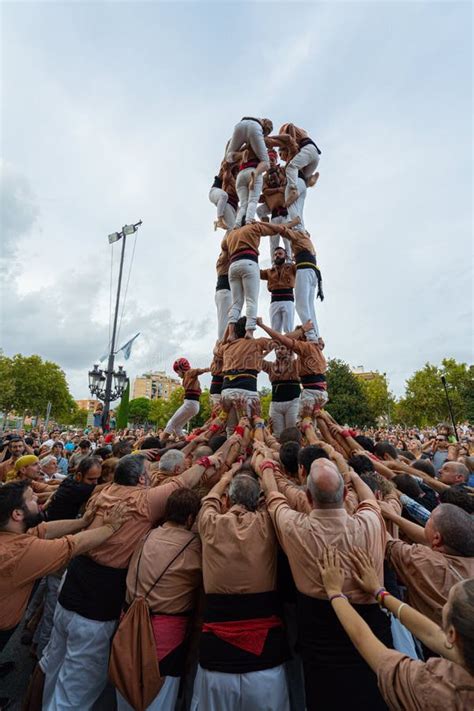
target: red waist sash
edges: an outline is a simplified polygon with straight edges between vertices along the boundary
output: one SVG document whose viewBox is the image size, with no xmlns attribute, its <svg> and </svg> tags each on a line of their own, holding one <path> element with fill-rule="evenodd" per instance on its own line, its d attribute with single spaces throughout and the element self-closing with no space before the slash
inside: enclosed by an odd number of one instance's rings
<svg viewBox="0 0 474 711">
<path fill-rule="evenodd" d="M 151 614 L 151 621 L 154 634 L 158 663 L 180 645 L 184 641 L 190 616 L 172 615 L 157 615 Z"/>
<path fill-rule="evenodd" d="M 221 639 L 236 647 L 259 656 L 262 654 L 269 630 L 273 628 L 282 626 L 282 622 L 280 618 L 275 615 L 265 618 L 261 618 L 221 622 L 208 622 L 203 624 L 202 632 L 211 632 Z"/>
</svg>

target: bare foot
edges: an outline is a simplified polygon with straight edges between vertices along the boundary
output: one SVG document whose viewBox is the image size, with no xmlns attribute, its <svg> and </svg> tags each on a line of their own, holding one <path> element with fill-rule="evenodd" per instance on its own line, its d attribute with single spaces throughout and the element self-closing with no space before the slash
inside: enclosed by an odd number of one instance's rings
<svg viewBox="0 0 474 711">
<path fill-rule="evenodd" d="M 253 339 L 254 337 L 254 331 L 252 330 L 247 329 L 245 334 L 245 338 L 248 339 Z"/>
<path fill-rule="evenodd" d="M 228 228 L 223 217 L 219 217 L 214 223 L 214 231 L 215 231 L 219 228 L 221 228 L 225 230 L 229 229 Z"/>
<path fill-rule="evenodd" d="M 312 187 L 316 184 L 318 180 L 320 175 L 319 172 L 316 172 L 316 173 L 310 176 L 306 181 L 307 187 Z"/>
<path fill-rule="evenodd" d="M 285 207 L 288 207 L 287 208 L 291 205 L 298 199 L 299 193 L 297 188 L 291 188 L 288 193 L 288 197 L 285 201 Z"/>
</svg>

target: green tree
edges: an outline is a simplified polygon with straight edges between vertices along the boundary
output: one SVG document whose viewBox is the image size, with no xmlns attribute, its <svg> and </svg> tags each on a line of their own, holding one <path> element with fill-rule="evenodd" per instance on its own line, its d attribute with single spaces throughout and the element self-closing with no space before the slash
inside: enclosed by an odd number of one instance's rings
<svg viewBox="0 0 474 711">
<path fill-rule="evenodd" d="M 374 424 L 374 417 L 370 409 L 366 394 L 360 381 L 351 371 L 348 364 L 338 359 L 329 359 L 326 373 L 329 399 L 326 409 L 340 424 L 347 424 L 353 426 L 370 426 Z"/>
<path fill-rule="evenodd" d="M 13 409 L 15 402 L 15 386 L 13 376 L 12 363 L 12 359 L 4 355 L 2 351 L 0 351 L 0 410 L 6 414 Z"/>
<path fill-rule="evenodd" d="M 149 419 L 150 409 L 150 400 L 145 397 L 141 397 L 133 399 L 129 402 L 128 415 L 128 419 L 132 422 L 136 424 L 143 424 Z"/>
<path fill-rule="evenodd" d="M 375 419 L 389 416 L 392 420 L 395 403 L 395 399 L 393 395 L 389 390 L 386 375 L 376 372 L 374 377 L 368 381 L 357 376 L 360 383 L 365 394 L 371 416 Z"/>
<path fill-rule="evenodd" d="M 190 431 L 197 427 L 202 427 L 206 421 L 210 418 L 212 410 L 212 402 L 211 402 L 209 390 L 207 388 L 202 391 L 200 398 L 200 410 L 198 414 L 190 421 L 189 427 Z"/>
<path fill-rule="evenodd" d="M 122 396 L 120 404 L 117 411 L 116 424 L 116 428 L 119 430 L 124 429 L 128 426 L 129 408 L 130 387 L 130 383 L 128 380 L 127 386 Z"/>
<path fill-rule="evenodd" d="M 163 428 L 174 413 L 181 405 L 184 399 L 184 389 L 180 387 L 171 393 L 170 398 L 166 400 L 159 398 L 150 402 L 149 421 L 155 423 L 158 428 Z"/>
<path fill-rule="evenodd" d="M 71 413 L 66 416 L 62 417 L 61 423 L 65 425 L 73 425 L 79 428 L 83 429 L 87 426 L 88 412 L 86 409 L 78 408 L 75 402 L 75 407 Z"/>
<path fill-rule="evenodd" d="M 259 391 L 260 400 L 261 406 L 261 415 L 267 422 L 269 418 L 269 411 L 272 398 L 272 390 L 267 387 L 262 387 Z"/>
<path fill-rule="evenodd" d="M 71 416 L 75 408 L 75 403 L 69 391 L 64 372 L 57 364 L 50 361 L 43 361 L 39 355 L 25 356 L 18 354 L 9 359 L 10 363 L 3 361 L 2 366 L 7 375 L 8 402 L 5 398 L 4 406 L 20 415 L 44 415 L 48 402 L 51 402 L 51 418 L 60 421 Z"/>
<path fill-rule="evenodd" d="M 427 426 L 449 421 L 449 412 L 441 377 L 446 377 L 446 384 L 453 410 L 455 420 L 459 422 L 474 417 L 474 366 L 463 363 L 457 363 L 454 358 L 444 359 L 439 367 L 427 362 L 424 367 L 416 372 L 407 380 L 405 396 L 401 399 L 396 410 L 397 420 L 408 425 Z"/>
</svg>

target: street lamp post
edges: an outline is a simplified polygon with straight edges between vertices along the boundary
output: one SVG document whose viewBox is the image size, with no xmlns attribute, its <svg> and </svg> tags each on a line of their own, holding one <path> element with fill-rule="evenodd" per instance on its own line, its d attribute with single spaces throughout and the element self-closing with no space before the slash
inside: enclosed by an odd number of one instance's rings
<svg viewBox="0 0 474 711">
<path fill-rule="evenodd" d="M 123 270 L 126 242 L 126 238 L 136 232 L 142 221 L 130 225 L 125 225 L 120 232 L 113 233 L 108 236 L 109 244 L 111 244 L 122 239 L 122 246 L 118 280 L 116 300 L 112 334 L 107 366 L 107 370 L 101 371 L 97 363 L 89 373 L 89 387 L 91 394 L 95 395 L 104 402 L 104 406 L 102 416 L 102 427 L 105 431 L 110 409 L 110 403 L 122 395 L 127 386 L 128 380 L 126 373 L 120 365 L 118 371 L 114 373 L 114 364 L 117 326 Z"/>
</svg>

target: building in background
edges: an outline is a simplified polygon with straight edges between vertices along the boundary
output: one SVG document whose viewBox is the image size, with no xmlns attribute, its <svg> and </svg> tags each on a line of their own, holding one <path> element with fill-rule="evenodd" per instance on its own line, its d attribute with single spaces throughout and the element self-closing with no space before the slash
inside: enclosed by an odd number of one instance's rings
<svg viewBox="0 0 474 711">
<path fill-rule="evenodd" d="M 77 405 L 77 407 L 81 410 L 86 410 L 89 412 L 94 412 L 95 408 L 99 402 L 97 399 L 80 399 L 75 401 Z"/>
<path fill-rule="evenodd" d="M 134 380 L 132 395 L 133 399 L 144 397 L 152 400 L 160 398 L 167 400 L 175 390 L 181 386 L 181 382 L 169 376 L 163 371 L 145 373 Z"/>
<path fill-rule="evenodd" d="M 359 365 L 351 368 L 352 373 L 363 380 L 368 381 L 375 379 L 379 374 L 375 372 L 371 371 L 365 371 L 363 365 Z"/>
</svg>

